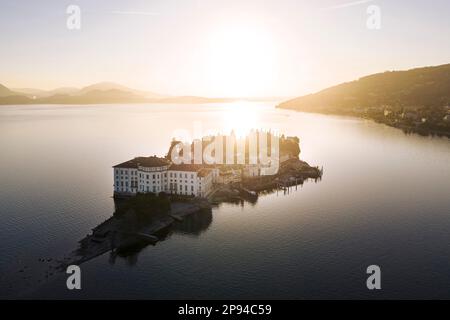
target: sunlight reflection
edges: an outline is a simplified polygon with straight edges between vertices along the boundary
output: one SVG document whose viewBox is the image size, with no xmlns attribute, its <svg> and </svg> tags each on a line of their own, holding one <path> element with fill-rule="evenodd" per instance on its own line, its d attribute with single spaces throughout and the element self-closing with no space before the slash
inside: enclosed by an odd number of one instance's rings
<svg viewBox="0 0 450 320">
<path fill-rule="evenodd" d="M 262 126 L 260 116 L 260 111 L 256 105 L 254 104 L 243 101 L 241 101 L 231 104 L 227 108 L 222 111 L 222 118 L 223 124 L 222 126 L 224 133 L 229 133 L 232 131 L 234 131 L 236 135 L 241 137 L 247 134 L 252 129 L 260 129 Z"/>
</svg>

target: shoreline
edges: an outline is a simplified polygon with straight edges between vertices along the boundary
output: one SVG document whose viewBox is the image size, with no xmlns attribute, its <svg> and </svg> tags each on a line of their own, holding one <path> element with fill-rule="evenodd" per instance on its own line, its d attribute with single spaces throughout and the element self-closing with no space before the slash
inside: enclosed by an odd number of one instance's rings
<svg viewBox="0 0 450 320">
<path fill-rule="evenodd" d="M 419 127 L 415 125 L 402 123 L 398 123 L 389 121 L 381 121 L 384 120 L 390 120 L 388 119 L 384 119 L 367 116 L 362 116 L 359 114 L 352 112 L 342 112 L 324 111 L 316 110 L 318 111 L 295 109 L 296 108 L 282 107 L 278 105 L 274 107 L 277 109 L 294 111 L 295 112 L 301 112 L 313 114 L 330 115 L 337 116 L 350 117 L 358 119 L 367 120 L 373 121 L 375 123 L 382 124 L 402 131 L 406 134 L 412 133 L 417 134 L 421 136 L 433 136 L 442 137 L 450 139 L 450 132 L 434 130 Z"/>
</svg>

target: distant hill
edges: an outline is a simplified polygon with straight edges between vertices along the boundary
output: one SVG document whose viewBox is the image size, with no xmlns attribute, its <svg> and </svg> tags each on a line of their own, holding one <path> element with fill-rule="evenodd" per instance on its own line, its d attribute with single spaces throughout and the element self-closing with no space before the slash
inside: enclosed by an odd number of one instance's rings
<svg viewBox="0 0 450 320">
<path fill-rule="evenodd" d="M 17 95 L 17 93 L 12 91 L 6 87 L 0 84 L 0 97 L 6 97 L 8 96 Z"/>
<path fill-rule="evenodd" d="M 49 97 L 38 99 L 37 101 L 42 104 L 95 104 L 100 103 L 104 104 L 125 103 L 139 103 L 148 102 L 149 100 L 141 96 L 135 95 L 135 94 L 118 90 L 107 90 L 103 91 L 99 90 L 92 90 L 94 91 L 89 91 L 83 94 L 75 95 L 56 95 Z"/>
<path fill-rule="evenodd" d="M 440 66 L 420 68 L 404 71 L 398 71 L 386 72 L 363 77 L 358 80 L 338 85 L 324 90 L 317 93 L 304 96 L 281 103 L 278 107 L 282 108 L 313 112 L 330 112 L 337 113 L 355 109 L 378 107 L 385 105 L 395 108 L 408 107 L 424 107 L 429 108 L 446 106 L 450 103 L 450 64 Z"/>
<path fill-rule="evenodd" d="M 166 96 L 152 92 L 132 89 L 122 85 L 111 82 L 100 82 L 102 83 L 97 83 L 83 88 L 76 93 L 76 95 L 82 95 L 93 91 L 116 92 L 121 91 L 125 93 L 129 93 L 135 96 L 139 96 L 146 99 L 159 99 L 166 98 Z"/>
<path fill-rule="evenodd" d="M 237 99 L 219 98 L 210 98 L 190 96 L 180 96 L 182 97 L 162 95 L 148 91 L 137 90 L 126 87 L 122 85 L 110 82 L 101 82 L 80 89 L 68 87 L 51 90 L 43 90 L 30 88 L 16 89 L 13 91 L 0 84 L 0 105 L 21 104 L 104 104 L 127 103 L 177 103 L 181 104 L 227 102 L 236 100 Z"/>
<path fill-rule="evenodd" d="M 377 122 L 401 129 L 407 133 L 414 132 L 423 135 L 434 135 L 450 137 L 450 64 L 440 66 L 420 68 L 404 71 L 395 71 L 371 75 L 352 82 L 344 83 L 324 90 L 317 93 L 293 99 L 280 104 L 277 108 L 291 109 L 299 111 L 355 116 L 373 120 Z"/>
<path fill-rule="evenodd" d="M 46 95 L 47 91 L 39 89 L 29 88 L 13 88 L 11 89 L 21 95 L 32 96 L 41 96 Z"/>
<path fill-rule="evenodd" d="M 65 94 L 70 95 L 75 93 L 79 91 L 79 89 L 74 87 L 60 87 L 62 88 L 58 88 L 51 90 L 45 90 L 30 88 L 15 88 L 13 89 L 17 94 L 24 95 L 30 98 L 40 98 L 47 97 L 60 94 Z"/>
<path fill-rule="evenodd" d="M 0 97 L 0 105 L 16 105 L 29 104 L 33 103 L 33 100 L 25 96 L 12 95 L 8 96 Z"/>
<path fill-rule="evenodd" d="M 237 99 L 229 98 L 211 98 L 192 96 L 179 96 L 175 97 L 172 97 L 166 98 L 159 100 L 163 103 L 172 103 L 191 104 L 214 103 L 222 103 L 235 101 Z"/>
</svg>

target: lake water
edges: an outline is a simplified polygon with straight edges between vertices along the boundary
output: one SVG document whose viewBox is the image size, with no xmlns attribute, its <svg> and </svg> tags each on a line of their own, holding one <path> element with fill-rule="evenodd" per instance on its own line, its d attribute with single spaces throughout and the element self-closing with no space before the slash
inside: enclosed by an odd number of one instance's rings
<svg viewBox="0 0 450 320">
<path fill-rule="evenodd" d="M 197 105 L 1 106 L 0 112 L 0 298 L 125 298 L 129 299 L 200 298 L 284 298 L 288 299 L 327 298 L 450 298 L 450 139 L 406 135 L 399 130 L 359 119 L 299 113 L 275 109 L 269 104 Z M 112 259 L 109 253 L 82 265 L 82 291 L 67 291 L 65 274 L 54 275 L 44 282 L 34 275 L 42 266 L 41 258 L 51 259 L 60 258 L 77 248 L 77 242 L 99 223 L 111 216 L 114 210 L 112 195 L 112 166 L 139 155 L 164 155 L 173 136 L 181 133 L 220 132 L 235 127 L 238 133 L 254 126 L 269 128 L 300 137 L 301 158 L 312 165 L 323 166 L 324 173 L 322 181 L 310 181 L 286 194 L 282 192 L 261 196 L 256 204 L 233 205 L 225 204 L 213 209 L 212 215 L 201 216 L 174 229 L 165 240 L 129 256 Z M 373 264 L 380 265 L 382 272 L 382 290 L 375 292 L 366 289 L 366 267 Z"/>
</svg>

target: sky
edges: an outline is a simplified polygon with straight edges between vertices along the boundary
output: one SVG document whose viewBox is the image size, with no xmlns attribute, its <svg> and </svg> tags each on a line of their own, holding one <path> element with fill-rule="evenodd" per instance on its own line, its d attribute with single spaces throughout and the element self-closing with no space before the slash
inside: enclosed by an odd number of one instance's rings
<svg viewBox="0 0 450 320">
<path fill-rule="evenodd" d="M 213 97 L 292 97 L 315 92 L 333 85 L 373 73 L 450 63 L 450 0 L 324 0 L 320 1 L 284 0 L 126 0 L 52 0 L 0 0 L 0 83 L 10 88 L 31 88 L 50 89 L 69 86 L 81 87 L 103 81 L 116 82 L 133 88 L 174 95 L 193 95 Z M 67 8 L 70 4 L 80 7 L 80 30 L 67 29 Z M 380 10 L 379 30 L 367 27 L 367 19 L 373 19 L 373 5 Z"/>
</svg>

